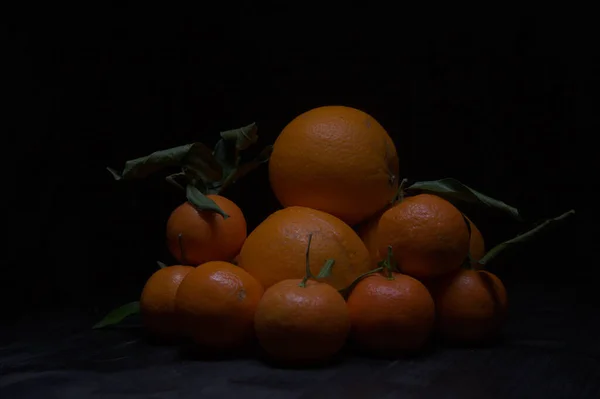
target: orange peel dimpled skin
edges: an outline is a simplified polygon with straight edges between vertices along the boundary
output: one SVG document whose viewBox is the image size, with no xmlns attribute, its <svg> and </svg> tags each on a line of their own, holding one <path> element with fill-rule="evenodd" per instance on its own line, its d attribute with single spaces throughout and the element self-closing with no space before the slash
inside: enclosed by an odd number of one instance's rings
<svg viewBox="0 0 600 399">
<path fill-rule="evenodd" d="M 349 225 L 354 225 L 365 220 L 387 205 L 393 198 L 398 188 L 399 163 L 395 145 L 381 124 L 368 114 L 355 108 L 340 106 L 325 106 L 310 110 L 293 119 L 283 130 L 275 141 L 269 164 L 269 176 L 272 189 L 279 201 L 284 207 L 293 206 L 303 206 L 327 212 L 341 219 Z"/>
</svg>

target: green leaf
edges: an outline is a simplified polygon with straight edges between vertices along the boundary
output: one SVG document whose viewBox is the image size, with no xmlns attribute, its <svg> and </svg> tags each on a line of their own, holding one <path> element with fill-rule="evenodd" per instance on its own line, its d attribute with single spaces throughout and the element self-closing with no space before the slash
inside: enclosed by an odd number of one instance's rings
<svg viewBox="0 0 600 399">
<path fill-rule="evenodd" d="M 262 164 L 267 162 L 269 160 L 273 150 L 273 146 L 269 145 L 264 148 L 258 155 L 257 157 L 250 161 L 239 166 L 235 172 L 234 177 L 232 183 L 234 183 L 238 180 L 246 175 L 255 169 Z"/>
<path fill-rule="evenodd" d="M 209 193 L 219 194 L 236 182 L 257 168 L 262 164 L 268 161 L 273 150 L 273 146 L 269 145 L 262 150 L 256 158 L 251 161 L 247 162 L 232 170 L 225 180 L 222 182 L 214 184 L 208 188 Z"/>
<path fill-rule="evenodd" d="M 116 180 L 140 178 L 144 178 L 165 168 L 178 166 L 183 168 L 187 176 L 196 180 L 211 181 L 221 180 L 222 176 L 222 169 L 219 163 L 215 159 L 210 149 L 203 144 L 198 142 L 154 152 L 146 156 L 127 161 L 124 168 L 123 172 L 120 173 L 111 168 L 107 168 Z"/>
<path fill-rule="evenodd" d="M 257 126 L 255 122 L 243 127 L 226 131 L 220 133 L 221 137 L 225 140 L 235 142 L 235 147 L 239 150 L 244 150 L 257 141 L 258 137 L 257 132 Z"/>
<path fill-rule="evenodd" d="M 221 166 L 223 170 L 223 176 L 227 176 L 236 168 L 238 164 L 240 159 L 239 152 L 236 147 L 236 140 L 227 140 L 221 138 L 216 144 L 213 151 L 213 156 Z"/>
<path fill-rule="evenodd" d="M 325 263 L 316 277 L 319 278 L 325 278 L 330 276 L 332 272 L 332 268 L 335 264 L 335 260 L 333 259 L 327 259 Z"/>
<path fill-rule="evenodd" d="M 554 227 L 563 222 L 576 213 L 573 209 L 555 218 L 547 220 L 541 224 L 524 233 L 519 235 L 496 246 L 485 254 L 485 256 L 477 262 L 482 266 L 486 265 L 499 254 L 507 249 L 523 244 L 537 237 L 542 233 L 548 230 L 549 228 Z"/>
<path fill-rule="evenodd" d="M 164 263 L 159 261 L 157 261 L 157 265 L 158 265 L 160 269 L 166 268 L 168 266 Z"/>
<path fill-rule="evenodd" d="M 114 325 L 119 323 L 127 317 L 136 314 L 140 313 L 140 305 L 139 301 L 135 301 L 126 304 L 110 312 L 99 322 L 93 326 L 93 329 L 97 329 L 105 327 L 110 325 Z"/>
<path fill-rule="evenodd" d="M 463 184 L 457 180 L 452 178 L 446 178 L 434 181 L 429 181 L 417 182 L 406 188 L 406 192 L 413 194 L 420 193 L 427 193 L 437 195 L 451 202 L 464 202 L 476 204 L 484 206 L 490 209 L 496 210 L 507 214 L 518 221 L 522 221 L 519 211 L 515 208 L 510 206 L 503 202 L 489 197 Z"/>
<path fill-rule="evenodd" d="M 122 172 L 118 172 L 111 168 L 107 168 L 116 180 L 139 178 L 144 178 L 160 170 L 168 167 L 179 166 L 193 146 L 192 144 L 189 144 L 164 150 L 154 152 L 149 155 L 131 160 L 127 161 Z"/>
<path fill-rule="evenodd" d="M 223 170 L 221 165 L 215 158 L 210 148 L 201 143 L 193 143 L 182 162 L 184 171 L 189 178 L 193 180 L 199 180 L 205 182 L 212 182 L 221 180 L 223 176 Z"/>
<path fill-rule="evenodd" d="M 212 211 L 217 213 L 221 215 L 225 220 L 229 217 L 214 201 L 206 196 L 198 189 L 192 184 L 188 184 L 186 190 L 186 195 L 187 199 L 197 210 L 202 211 Z"/>
<path fill-rule="evenodd" d="M 180 181 L 186 180 L 186 175 L 183 171 L 178 173 L 172 174 L 166 177 L 166 181 L 178 188 L 182 190 L 185 190 L 185 184 L 182 184 Z"/>
</svg>

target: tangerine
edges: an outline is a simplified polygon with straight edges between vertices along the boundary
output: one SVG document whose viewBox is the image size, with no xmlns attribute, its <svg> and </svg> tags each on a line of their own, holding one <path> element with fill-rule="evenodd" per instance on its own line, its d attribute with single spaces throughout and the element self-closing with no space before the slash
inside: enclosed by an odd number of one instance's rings
<svg viewBox="0 0 600 399">
<path fill-rule="evenodd" d="M 467 257 L 469 249 L 469 235 L 468 228 L 462 213 L 449 202 L 441 197 L 429 194 L 420 194 L 411 197 L 407 197 L 384 212 L 377 224 L 376 238 L 380 255 L 387 252 L 388 245 L 392 247 L 394 259 L 402 272 L 419 279 L 436 277 L 457 271 Z"/>
<path fill-rule="evenodd" d="M 487 271 L 460 268 L 459 272 L 452 275 L 438 280 L 428 285 L 436 304 L 437 320 L 437 329 L 442 337 L 448 340 L 473 343 L 484 341 L 491 338 L 498 332 L 504 321 L 507 313 L 507 293 L 502 281 L 495 275 Z"/>
<path fill-rule="evenodd" d="M 179 333 L 178 320 L 176 312 L 175 297 L 182 280 L 195 268 L 190 266 L 175 265 L 162 268 L 153 273 L 144 285 L 140 300 L 140 312 L 144 326 L 152 333 L 159 336 L 175 336 Z"/>
<path fill-rule="evenodd" d="M 351 334 L 353 340 L 360 346 L 373 354 L 390 356 L 394 356 L 418 351 L 426 342 L 430 336 L 434 326 L 435 318 L 435 307 L 434 302 L 427 288 L 419 281 L 405 274 L 393 272 L 388 276 L 379 273 L 368 276 L 359 282 L 353 289 L 348 299 L 348 305 L 352 327 Z"/>
<path fill-rule="evenodd" d="M 167 245 L 170 252 L 179 262 L 192 265 L 197 265 L 211 261 L 228 261 L 234 258 L 239 251 L 246 238 L 247 232 L 246 220 L 240 208 L 233 201 L 218 195 L 206 195 L 213 200 L 229 217 L 225 218 L 221 215 L 209 210 L 200 211 L 188 202 L 183 203 L 172 212 L 168 220 L 166 230 Z"/>
<path fill-rule="evenodd" d="M 214 350 L 229 350 L 241 347 L 253 337 L 253 323 L 255 310 L 264 291 L 259 282 L 244 270 L 230 263 L 221 261 L 211 261 L 198 266 L 185 277 L 177 291 L 176 300 L 176 308 L 181 318 L 185 334 L 193 339 L 195 343 L 204 348 Z"/>
</svg>

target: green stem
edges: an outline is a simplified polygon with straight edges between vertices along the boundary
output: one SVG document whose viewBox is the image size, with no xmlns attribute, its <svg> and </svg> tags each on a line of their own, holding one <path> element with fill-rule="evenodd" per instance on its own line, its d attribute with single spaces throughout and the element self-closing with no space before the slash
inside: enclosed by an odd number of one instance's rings
<svg viewBox="0 0 600 399">
<path fill-rule="evenodd" d="M 233 184 L 236 177 L 237 168 L 239 163 L 239 158 L 236 162 L 236 168 L 232 170 L 222 183 L 217 192 L 218 194 L 222 194 L 224 190 L 225 190 L 232 184 Z"/>
<path fill-rule="evenodd" d="M 304 288 L 305 287 L 306 287 L 307 282 L 311 277 L 314 278 L 314 277 L 311 272 L 310 268 L 309 255 L 310 247 L 313 233 L 310 233 L 308 237 L 308 241 L 307 246 L 305 257 L 305 275 L 303 279 L 300 283 L 299 286 Z"/>
<path fill-rule="evenodd" d="M 404 198 L 405 195 L 404 188 L 409 180 L 405 177 L 400 183 L 397 191 L 391 203 L 394 204 L 398 202 L 402 202 Z"/>
<path fill-rule="evenodd" d="M 180 184 L 176 179 L 178 177 L 184 177 L 185 175 L 185 173 L 181 172 L 182 173 L 178 173 L 170 175 L 165 178 L 167 182 L 180 189 L 184 191 L 185 191 L 185 187 Z"/>
<path fill-rule="evenodd" d="M 385 277 L 389 280 L 393 280 L 394 279 L 393 274 L 393 270 L 392 266 L 393 258 L 392 246 L 388 244 L 388 249 L 386 261 L 385 260 L 384 266 L 387 276 Z"/>
<path fill-rule="evenodd" d="M 533 238 L 534 236 L 549 225 L 555 222 L 560 222 L 575 214 L 575 210 L 572 209 L 553 219 L 546 220 L 546 221 L 534 228 L 512 239 L 498 245 L 485 254 L 478 262 L 481 265 L 485 265 L 493 259 L 500 253 L 505 249 L 511 245 L 521 243 Z"/>
<path fill-rule="evenodd" d="M 463 268 L 469 270 L 475 270 L 474 263 L 470 254 L 470 251 L 467 256 L 463 262 L 461 266 Z"/>
<path fill-rule="evenodd" d="M 375 274 L 382 272 L 384 269 L 384 267 L 379 267 L 377 268 L 372 270 L 364 273 L 360 275 L 347 287 L 340 290 L 338 291 L 345 297 L 349 296 L 348 295 L 352 290 L 360 281 L 369 276 Z"/>
</svg>

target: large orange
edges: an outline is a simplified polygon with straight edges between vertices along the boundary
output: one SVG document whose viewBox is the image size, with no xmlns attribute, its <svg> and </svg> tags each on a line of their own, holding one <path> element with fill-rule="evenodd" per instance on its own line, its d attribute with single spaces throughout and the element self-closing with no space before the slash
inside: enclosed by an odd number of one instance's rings
<svg viewBox="0 0 600 399">
<path fill-rule="evenodd" d="M 247 235 L 247 229 L 245 217 L 239 207 L 229 199 L 218 195 L 208 195 L 229 217 L 225 219 L 220 214 L 210 211 L 199 211 L 187 201 L 172 211 L 167 223 L 166 234 L 168 248 L 172 255 L 181 263 L 195 266 L 210 261 L 228 261 L 234 258 L 239 251 Z"/>
<path fill-rule="evenodd" d="M 305 287 L 299 286 L 301 279 L 283 280 L 267 289 L 258 306 L 255 316 L 255 325 L 256 335 L 261 346 L 271 357 L 279 361 L 288 362 L 309 362 L 326 360 L 335 354 L 343 347 L 350 329 L 350 323 L 347 306 L 341 294 L 328 284 L 308 280 Z"/>
<path fill-rule="evenodd" d="M 321 210 L 336 216 L 351 225 L 361 222 L 381 209 L 393 199 L 398 187 L 399 164 L 395 145 L 385 130 L 373 117 L 358 109 L 342 106 L 322 106 L 308 111 L 296 117 L 286 126 L 275 141 L 269 163 L 269 175 L 272 189 L 283 206 L 302 206 Z"/>
<path fill-rule="evenodd" d="M 228 262 L 212 261 L 198 266 L 184 278 L 177 292 L 176 299 L 176 308 L 181 320 L 185 334 L 193 339 L 202 348 L 214 350 L 230 350 L 243 346 L 253 335 L 253 323 L 255 310 L 264 291 L 259 282 L 242 269 Z"/>
<path fill-rule="evenodd" d="M 348 299 L 348 305 L 352 327 L 352 339 L 364 349 L 376 355 L 394 356 L 418 351 L 426 342 L 430 336 L 434 326 L 435 318 L 435 307 L 434 302 L 428 290 L 421 282 L 409 276 L 398 273 L 392 273 L 390 277 L 379 274 L 369 276 L 359 282 L 352 291 Z"/>
<path fill-rule="evenodd" d="M 469 237 L 468 228 L 461 212 L 446 200 L 434 195 L 426 194 L 421 194 L 405 198 L 400 202 L 383 213 L 377 225 L 377 241 L 380 254 L 385 253 L 388 246 L 392 246 L 394 259 L 402 272 L 417 278 L 430 278 L 450 273 L 457 270 L 467 257 L 469 249 Z"/>
<path fill-rule="evenodd" d="M 472 343 L 477 343 L 491 338 L 498 333 L 505 319 L 507 311 L 507 294 L 504 285 L 497 276 L 489 272 L 481 270 L 460 269 L 458 273 L 427 283 L 436 304 L 437 320 L 437 328 L 440 334 L 448 340 Z"/>
<path fill-rule="evenodd" d="M 353 229 L 336 217 L 324 212 L 304 207 L 288 207 L 273 213 L 253 230 L 248 236 L 238 257 L 238 265 L 247 271 L 261 282 L 265 289 L 282 280 L 302 278 L 305 274 L 305 256 L 309 234 L 313 234 L 311 246 L 310 266 L 312 273 L 316 275 L 327 259 L 335 259 L 332 275 L 322 280 L 339 290 L 350 285 L 357 276 L 371 269 L 369 254 L 364 244 Z"/>
<path fill-rule="evenodd" d="M 152 333 L 161 336 L 174 336 L 179 334 L 179 325 L 175 307 L 175 301 L 176 293 L 184 277 L 195 268 L 189 266 L 174 265 L 160 269 L 151 275 L 147 281 L 143 289 L 140 300 L 140 308 L 143 324 Z"/>
</svg>

